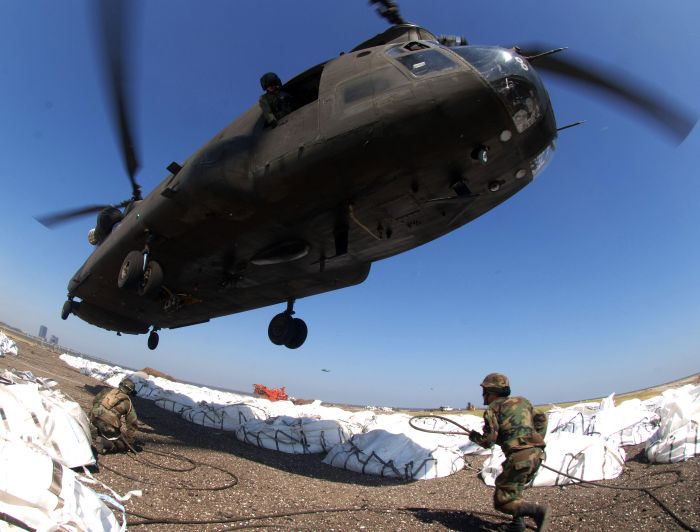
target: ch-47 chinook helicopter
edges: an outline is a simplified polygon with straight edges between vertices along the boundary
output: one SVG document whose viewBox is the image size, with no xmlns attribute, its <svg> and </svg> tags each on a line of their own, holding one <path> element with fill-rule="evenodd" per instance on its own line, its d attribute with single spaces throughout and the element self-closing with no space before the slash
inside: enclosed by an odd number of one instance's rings
<svg viewBox="0 0 700 532">
<path fill-rule="evenodd" d="M 293 314 L 295 300 L 363 282 L 373 262 L 407 251 L 455 230 L 504 202 L 532 181 L 550 160 L 558 130 L 550 99 L 537 70 L 547 70 L 596 87 L 628 101 L 676 140 L 683 140 L 696 121 L 654 97 L 607 77 L 594 67 L 566 60 L 566 52 L 533 46 L 526 49 L 468 45 L 462 37 L 439 37 L 424 28 L 405 22 L 392 1 L 371 0 L 392 26 L 342 55 L 312 67 L 282 86 L 294 101 L 294 110 L 270 128 L 256 103 L 182 163 L 169 164 L 169 175 L 144 198 L 134 177 L 138 166 L 121 81 L 118 27 L 105 21 L 103 30 L 114 108 L 133 196 L 116 207 L 94 206 L 40 218 L 46 226 L 99 210 L 95 250 L 70 280 L 61 318 L 74 314 L 92 325 L 121 333 L 140 334 L 149 332 L 148 348 L 157 348 L 158 330 L 193 325 L 221 316 L 286 302 L 286 309 L 272 318 L 267 332 L 272 343 L 294 349 L 302 346 L 307 336 L 307 325 Z"/>
</svg>

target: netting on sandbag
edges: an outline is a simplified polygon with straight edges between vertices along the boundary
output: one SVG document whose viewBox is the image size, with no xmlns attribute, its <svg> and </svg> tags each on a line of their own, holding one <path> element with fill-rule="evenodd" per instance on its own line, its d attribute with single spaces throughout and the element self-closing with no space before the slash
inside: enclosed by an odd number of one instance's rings
<svg viewBox="0 0 700 532">
<path fill-rule="evenodd" d="M 330 450 L 323 462 L 329 465 L 361 473 L 406 480 L 420 480 L 447 476 L 464 468 L 464 458 L 458 448 L 448 448 L 440 446 L 426 448 L 404 434 L 397 434 L 380 429 L 376 429 L 364 434 L 353 436 L 349 441 Z"/>
<path fill-rule="evenodd" d="M 314 454 L 328 451 L 337 445 L 346 442 L 349 436 L 348 430 L 343 423 L 337 420 L 322 420 L 310 418 L 295 418 L 288 416 L 279 416 L 265 421 L 253 420 L 241 425 L 235 432 L 236 437 L 241 441 L 263 448 L 275 450 L 291 454 Z"/>
</svg>

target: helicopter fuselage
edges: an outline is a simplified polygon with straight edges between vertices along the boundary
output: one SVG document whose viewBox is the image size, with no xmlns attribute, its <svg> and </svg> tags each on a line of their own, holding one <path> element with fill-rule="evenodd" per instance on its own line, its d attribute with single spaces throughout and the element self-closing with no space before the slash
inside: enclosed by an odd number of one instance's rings
<svg viewBox="0 0 700 532">
<path fill-rule="evenodd" d="M 74 315 L 105 329 L 131 333 L 190 325 L 221 316 L 296 299 L 360 283 L 367 277 L 371 263 L 410 250 L 460 227 L 508 199 L 532 180 L 550 158 L 557 129 L 548 95 L 531 65 L 511 49 L 469 46 L 447 48 L 429 40 L 410 40 L 357 49 L 303 72 L 283 86 L 297 104 L 294 111 L 269 128 L 258 105 L 251 107 L 189 158 L 144 199 L 134 205 L 69 282 L 68 293 Z M 162 287 L 148 295 L 118 288 L 117 281 L 126 255 L 136 249 L 163 266 Z"/>
</svg>

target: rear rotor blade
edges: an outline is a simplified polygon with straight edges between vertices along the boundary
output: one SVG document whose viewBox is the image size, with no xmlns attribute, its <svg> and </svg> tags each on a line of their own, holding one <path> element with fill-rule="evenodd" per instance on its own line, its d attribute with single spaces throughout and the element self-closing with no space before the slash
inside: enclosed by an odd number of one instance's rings
<svg viewBox="0 0 700 532">
<path fill-rule="evenodd" d="M 51 228 L 62 223 L 64 223 L 76 218 L 96 213 L 111 205 L 93 205 L 79 208 L 76 208 L 47 215 L 40 216 L 34 218 L 47 228 Z"/>
<path fill-rule="evenodd" d="M 113 121 L 119 138 L 122 155 L 132 187 L 132 192 L 134 199 L 141 199 L 140 187 L 135 179 L 139 164 L 133 137 L 126 87 L 126 76 L 124 32 L 125 26 L 125 5 L 129 4 L 128 0 L 97 0 L 92 4 L 95 10 L 97 38 L 101 55 L 101 63 L 104 73 L 107 90 L 109 94 L 109 103 Z"/>
<path fill-rule="evenodd" d="M 553 48 L 536 44 L 521 47 L 519 51 L 525 58 L 530 57 L 535 68 L 539 70 L 545 70 L 599 90 L 632 106 L 634 110 L 661 127 L 661 131 L 679 144 L 685 139 L 697 122 L 697 115 L 681 108 L 657 91 L 645 86 L 641 81 L 632 79 L 630 75 L 619 70 L 607 69 L 588 60 L 566 57 L 562 55 L 545 53 Z M 568 57 L 570 52 L 564 52 Z M 544 54 L 539 57 L 533 57 L 540 54 Z"/>
</svg>

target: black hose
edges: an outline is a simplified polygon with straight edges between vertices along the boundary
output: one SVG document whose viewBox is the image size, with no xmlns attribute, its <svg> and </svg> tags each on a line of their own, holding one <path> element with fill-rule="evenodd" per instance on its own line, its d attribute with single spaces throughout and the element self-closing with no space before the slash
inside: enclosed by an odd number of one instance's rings
<svg viewBox="0 0 700 532">
<path fill-rule="evenodd" d="M 184 456 L 174 453 L 167 453 L 156 451 L 143 450 L 138 454 L 134 452 L 129 454 L 133 459 L 147 466 L 166 471 L 179 472 L 189 472 L 200 466 L 208 467 L 219 471 L 231 477 L 230 481 L 220 486 L 208 487 L 179 486 L 158 482 L 152 482 L 133 477 L 104 464 L 100 466 L 118 475 L 133 481 L 150 485 L 157 485 L 173 489 L 197 491 L 220 491 L 232 488 L 238 484 L 238 479 L 235 474 L 221 467 L 193 460 Z M 173 457 L 189 463 L 193 467 L 183 468 L 172 468 L 160 465 L 140 457 L 140 453 L 148 453 L 162 456 Z"/>
</svg>

